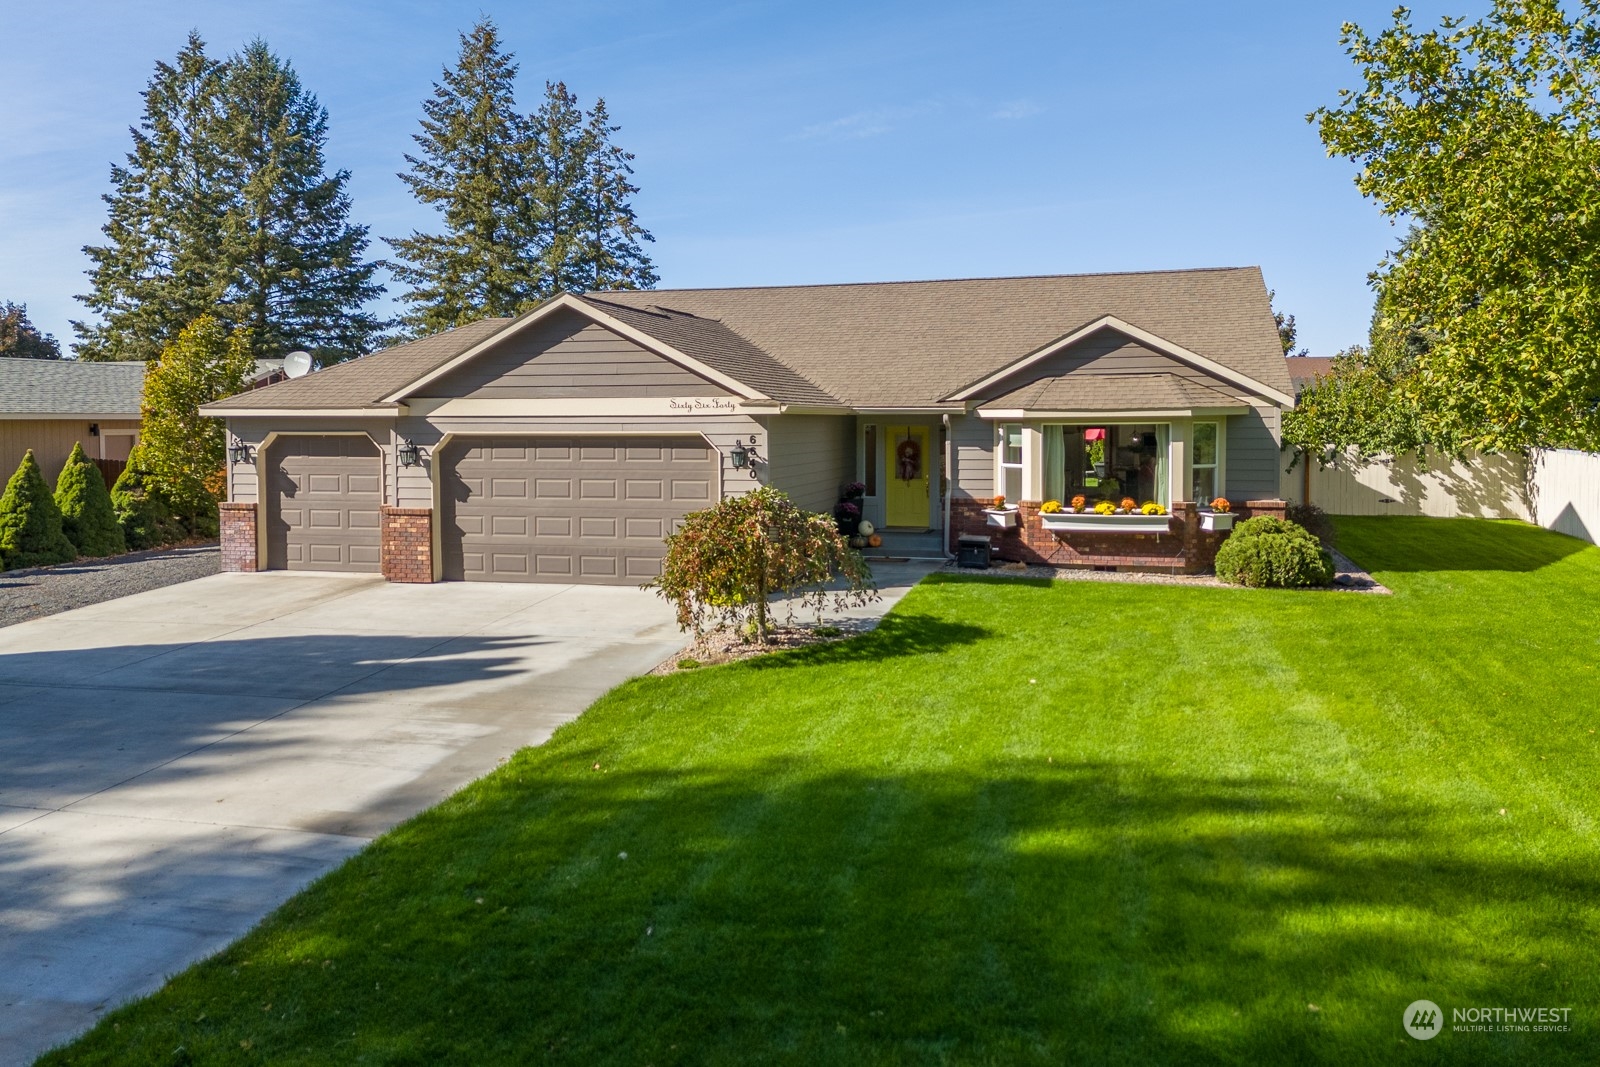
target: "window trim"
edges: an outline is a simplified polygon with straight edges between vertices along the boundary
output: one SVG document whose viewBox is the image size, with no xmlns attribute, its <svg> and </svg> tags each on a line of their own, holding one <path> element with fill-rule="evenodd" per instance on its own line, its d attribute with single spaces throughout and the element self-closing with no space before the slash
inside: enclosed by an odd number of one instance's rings
<svg viewBox="0 0 1600 1067">
<path fill-rule="evenodd" d="M 1225 417 L 1195 419 L 1191 421 L 1188 438 L 1189 446 L 1187 450 L 1185 483 L 1189 493 L 1193 491 L 1195 468 L 1213 469 L 1217 496 L 1226 498 L 1227 490 L 1225 474 L 1226 434 L 1227 421 Z M 1210 464 L 1198 464 L 1194 462 L 1195 449 L 1195 427 L 1203 424 L 1215 425 L 1216 429 L 1216 451 L 1215 462 Z M 1206 507 L 1210 506 L 1210 500 L 1201 501 L 1197 500 L 1196 505 Z"/>
<path fill-rule="evenodd" d="M 1010 470 L 1016 470 L 1019 487 L 1026 486 L 1027 449 L 1024 434 L 1024 425 L 1021 421 L 996 422 L 995 477 L 992 496 L 1006 495 L 1008 504 L 1016 504 L 1021 497 L 1023 491 L 1019 488 L 1018 499 L 1013 499 L 1006 492 L 1007 481 L 1006 472 Z M 1006 462 L 1006 454 L 1009 428 L 1015 428 L 1019 439 L 1019 457 L 1016 463 Z"/>
</svg>

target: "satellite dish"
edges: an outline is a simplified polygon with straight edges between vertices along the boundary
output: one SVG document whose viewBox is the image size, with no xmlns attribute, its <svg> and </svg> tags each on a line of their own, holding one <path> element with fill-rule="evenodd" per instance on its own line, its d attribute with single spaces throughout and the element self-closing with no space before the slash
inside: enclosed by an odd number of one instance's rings
<svg viewBox="0 0 1600 1067">
<path fill-rule="evenodd" d="M 295 351 L 288 354 L 284 360 L 284 371 L 290 379 L 304 376 L 313 369 L 313 357 L 306 351 Z"/>
</svg>

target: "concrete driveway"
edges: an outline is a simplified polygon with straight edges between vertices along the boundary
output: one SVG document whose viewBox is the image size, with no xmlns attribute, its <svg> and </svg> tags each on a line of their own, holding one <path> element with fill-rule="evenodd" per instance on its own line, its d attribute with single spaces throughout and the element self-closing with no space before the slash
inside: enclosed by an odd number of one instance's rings
<svg viewBox="0 0 1600 1067">
<path fill-rule="evenodd" d="M 168 975 L 230 943 L 278 903 L 380 833 L 487 772 L 520 746 L 541 742 L 613 685 L 658 663 L 683 644 L 664 601 L 632 588 L 466 584 L 401 587 L 363 576 L 219 575 L 0 629 L 0 1065 L 23 1063 L 89 1025 L 107 1008 L 157 988 Z"/>
</svg>

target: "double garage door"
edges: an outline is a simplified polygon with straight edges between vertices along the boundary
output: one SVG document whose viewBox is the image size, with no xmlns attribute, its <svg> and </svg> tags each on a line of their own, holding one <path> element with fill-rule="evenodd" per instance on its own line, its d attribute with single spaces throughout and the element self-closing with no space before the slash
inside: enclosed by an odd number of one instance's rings
<svg viewBox="0 0 1600 1067">
<path fill-rule="evenodd" d="M 441 544 L 444 578 L 456 580 L 636 585 L 658 575 L 665 549 L 663 539 L 686 513 L 706 507 L 714 500 L 717 474 L 716 452 L 700 437 L 537 437 L 452 439 L 438 458 L 441 483 Z"/>
</svg>

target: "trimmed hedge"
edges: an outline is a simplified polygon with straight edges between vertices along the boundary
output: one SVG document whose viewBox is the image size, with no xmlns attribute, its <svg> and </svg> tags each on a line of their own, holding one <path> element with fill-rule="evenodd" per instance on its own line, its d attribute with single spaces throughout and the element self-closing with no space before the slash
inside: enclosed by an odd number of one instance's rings
<svg viewBox="0 0 1600 1067">
<path fill-rule="evenodd" d="M 7 569 L 41 566 L 69 562 L 77 557 L 76 549 L 63 532 L 61 514 L 30 448 L 25 454 L 0 500 L 0 563 Z"/>
<path fill-rule="evenodd" d="M 1258 588 L 1294 588 L 1327 585 L 1333 578 L 1334 568 L 1331 556 L 1316 538 L 1298 524 L 1271 516 L 1263 516 L 1240 522 L 1218 551 L 1214 567 L 1218 578 L 1226 582 Z"/>
<path fill-rule="evenodd" d="M 58 478 L 54 500 L 61 514 L 63 531 L 81 556 L 103 557 L 125 552 L 127 548 L 124 532 L 117 520 L 103 476 L 97 466 L 88 459 L 80 444 L 76 443 Z"/>
</svg>

